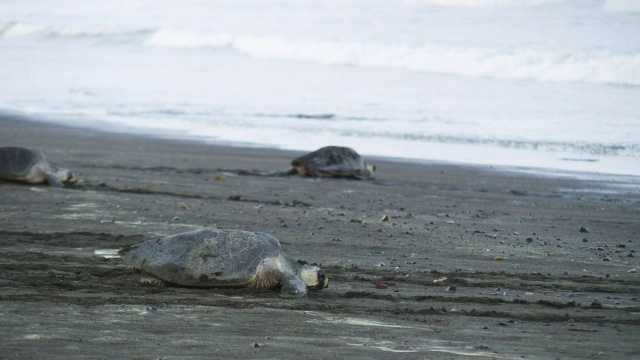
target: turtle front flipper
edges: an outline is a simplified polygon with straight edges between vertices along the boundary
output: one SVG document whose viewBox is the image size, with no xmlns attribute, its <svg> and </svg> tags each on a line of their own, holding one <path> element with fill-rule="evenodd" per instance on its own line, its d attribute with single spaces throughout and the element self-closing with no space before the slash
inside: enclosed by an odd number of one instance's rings
<svg viewBox="0 0 640 360">
<path fill-rule="evenodd" d="M 61 187 L 65 186 L 64 185 L 61 179 L 56 174 L 49 172 L 44 172 L 43 170 L 43 175 L 47 181 L 50 186 Z"/>
<path fill-rule="evenodd" d="M 282 282 L 282 288 L 280 293 L 280 297 L 287 298 L 297 298 L 306 296 L 307 292 L 307 286 L 300 278 L 293 274 L 283 275 Z"/>
</svg>

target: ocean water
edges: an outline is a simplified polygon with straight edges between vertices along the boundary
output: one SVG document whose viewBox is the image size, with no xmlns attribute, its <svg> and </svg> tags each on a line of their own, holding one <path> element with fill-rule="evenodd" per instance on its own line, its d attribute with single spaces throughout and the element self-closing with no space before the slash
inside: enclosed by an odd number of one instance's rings
<svg viewBox="0 0 640 360">
<path fill-rule="evenodd" d="M 80 126 L 231 144 L 312 150 L 329 144 L 351 146 L 362 154 L 397 158 L 610 174 L 640 175 L 640 2 L 633 0 L 238 0 L 137 0 L 133 1 L 7 0 L 0 1 L 0 111 L 24 113 L 50 121 Z"/>
</svg>

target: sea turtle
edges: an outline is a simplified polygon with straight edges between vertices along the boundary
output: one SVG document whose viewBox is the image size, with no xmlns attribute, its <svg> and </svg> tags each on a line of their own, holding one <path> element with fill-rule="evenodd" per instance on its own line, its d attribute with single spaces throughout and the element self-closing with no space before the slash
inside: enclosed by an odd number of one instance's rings
<svg viewBox="0 0 640 360">
<path fill-rule="evenodd" d="M 63 168 L 55 168 L 47 161 L 44 154 L 37 150 L 18 147 L 0 147 L 0 179 L 25 182 L 35 184 L 47 182 L 51 186 L 63 186 L 64 183 L 71 184 L 75 183 L 77 180 L 76 176 L 68 170 Z"/>
<path fill-rule="evenodd" d="M 319 290 L 328 286 L 328 280 L 325 274 L 319 267 L 307 265 L 301 262 L 288 259 L 282 252 L 280 243 L 273 237 L 264 233 L 235 230 L 213 229 L 202 229 L 157 239 L 148 240 L 122 249 L 118 253 L 126 262 L 142 272 L 168 283 L 192 287 L 250 287 L 260 289 L 282 288 L 280 295 L 284 297 L 298 297 L 305 296 L 308 289 Z"/>
<path fill-rule="evenodd" d="M 372 178 L 376 166 L 367 164 L 361 156 L 354 150 L 348 147 L 332 146 L 327 146 L 293 160 L 292 165 L 291 174 L 298 174 L 306 176 L 335 177 L 344 177 L 362 179 Z"/>
</svg>

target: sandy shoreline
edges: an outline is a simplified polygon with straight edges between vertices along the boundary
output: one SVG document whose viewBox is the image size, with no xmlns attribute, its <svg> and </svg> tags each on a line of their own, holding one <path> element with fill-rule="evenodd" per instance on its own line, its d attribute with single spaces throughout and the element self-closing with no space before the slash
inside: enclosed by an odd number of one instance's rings
<svg viewBox="0 0 640 360">
<path fill-rule="evenodd" d="M 415 164 L 378 160 L 375 181 L 328 180 L 242 176 L 235 170 L 272 170 L 285 168 L 298 152 L 224 146 L 114 134 L 0 117 L 0 144 L 40 148 L 52 160 L 80 173 L 79 185 L 62 189 L 0 182 L 0 285 L 0 357 L 9 359 L 54 357 L 139 358 L 231 357 L 236 358 L 453 358 L 464 356 L 495 358 L 626 358 L 639 357 L 640 287 L 637 273 L 640 226 L 640 193 L 632 190 L 603 191 L 602 183 L 493 171 L 489 169 L 442 164 Z M 173 234 L 201 227 L 233 228 L 266 232 L 278 237 L 289 256 L 322 264 L 330 279 L 330 287 L 299 300 L 280 299 L 275 292 L 143 287 L 120 259 L 97 256 L 96 251 L 115 249 L 152 237 Z M 374 289 L 375 283 L 385 283 L 389 289 Z M 455 292 L 444 290 L 455 285 Z"/>
</svg>

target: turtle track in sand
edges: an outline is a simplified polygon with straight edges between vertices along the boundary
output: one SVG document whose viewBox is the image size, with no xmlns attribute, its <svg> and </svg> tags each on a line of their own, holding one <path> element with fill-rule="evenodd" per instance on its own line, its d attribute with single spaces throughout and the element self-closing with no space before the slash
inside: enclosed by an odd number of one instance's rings
<svg viewBox="0 0 640 360">
<path fill-rule="evenodd" d="M 353 301 L 359 303 L 355 314 L 372 314 L 389 319 L 401 319 L 423 322 L 436 315 L 448 318 L 459 317 L 494 318 L 531 322 L 565 322 L 570 319 L 575 323 L 599 323 L 637 325 L 637 320 L 629 314 L 640 312 L 640 305 L 604 305 L 607 299 L 620 299 L 630 304 L 640 291 L 640 285 L 635 281 L 586 276 L 566 276 L 559 279 L 541 274 L 509 274 L 502 272 L 419 272 L 400 275 L 389 274 L 387 270 L 368 270 L 335 266 L 324 266 L 331 279 L 330 291 L 312 292 L 308 300 L 294 301 L 265 301 L 260 307 L 306 311 L 320 311 L 337 315 L 354 314 Z M 145 287 L 137 283 L 131 269 L 118 258 L 104 258 L 93 254 L 97 248 L 111 247 L 116 248 L 143 240 L 141 235 L 129 236 L 90 232 L 46 233 L 0 231 L 0 239 L 14 238 L 18 240 L 23 251 L 14 250 L 15 241 L 0 240 L 4 253 L 0 266 L 1 279 L 0 301 L 38 301 L 74 304 L 87 306 L 111 304 L 174 304 L 222 307 L 240 309 L 255 306 L 254 301 L 270 299 L 277 296 L 277 292 L 227 289 L 194 289 L 174 287 Z M 446 292 L 445 287 L 454 285 L 457 292 Z M 374 284 L 386 284 L 388 289 L 376 289 Z M 448 278 L 440 284 L 432 282 L 443 277 Z"/>
</svg>

